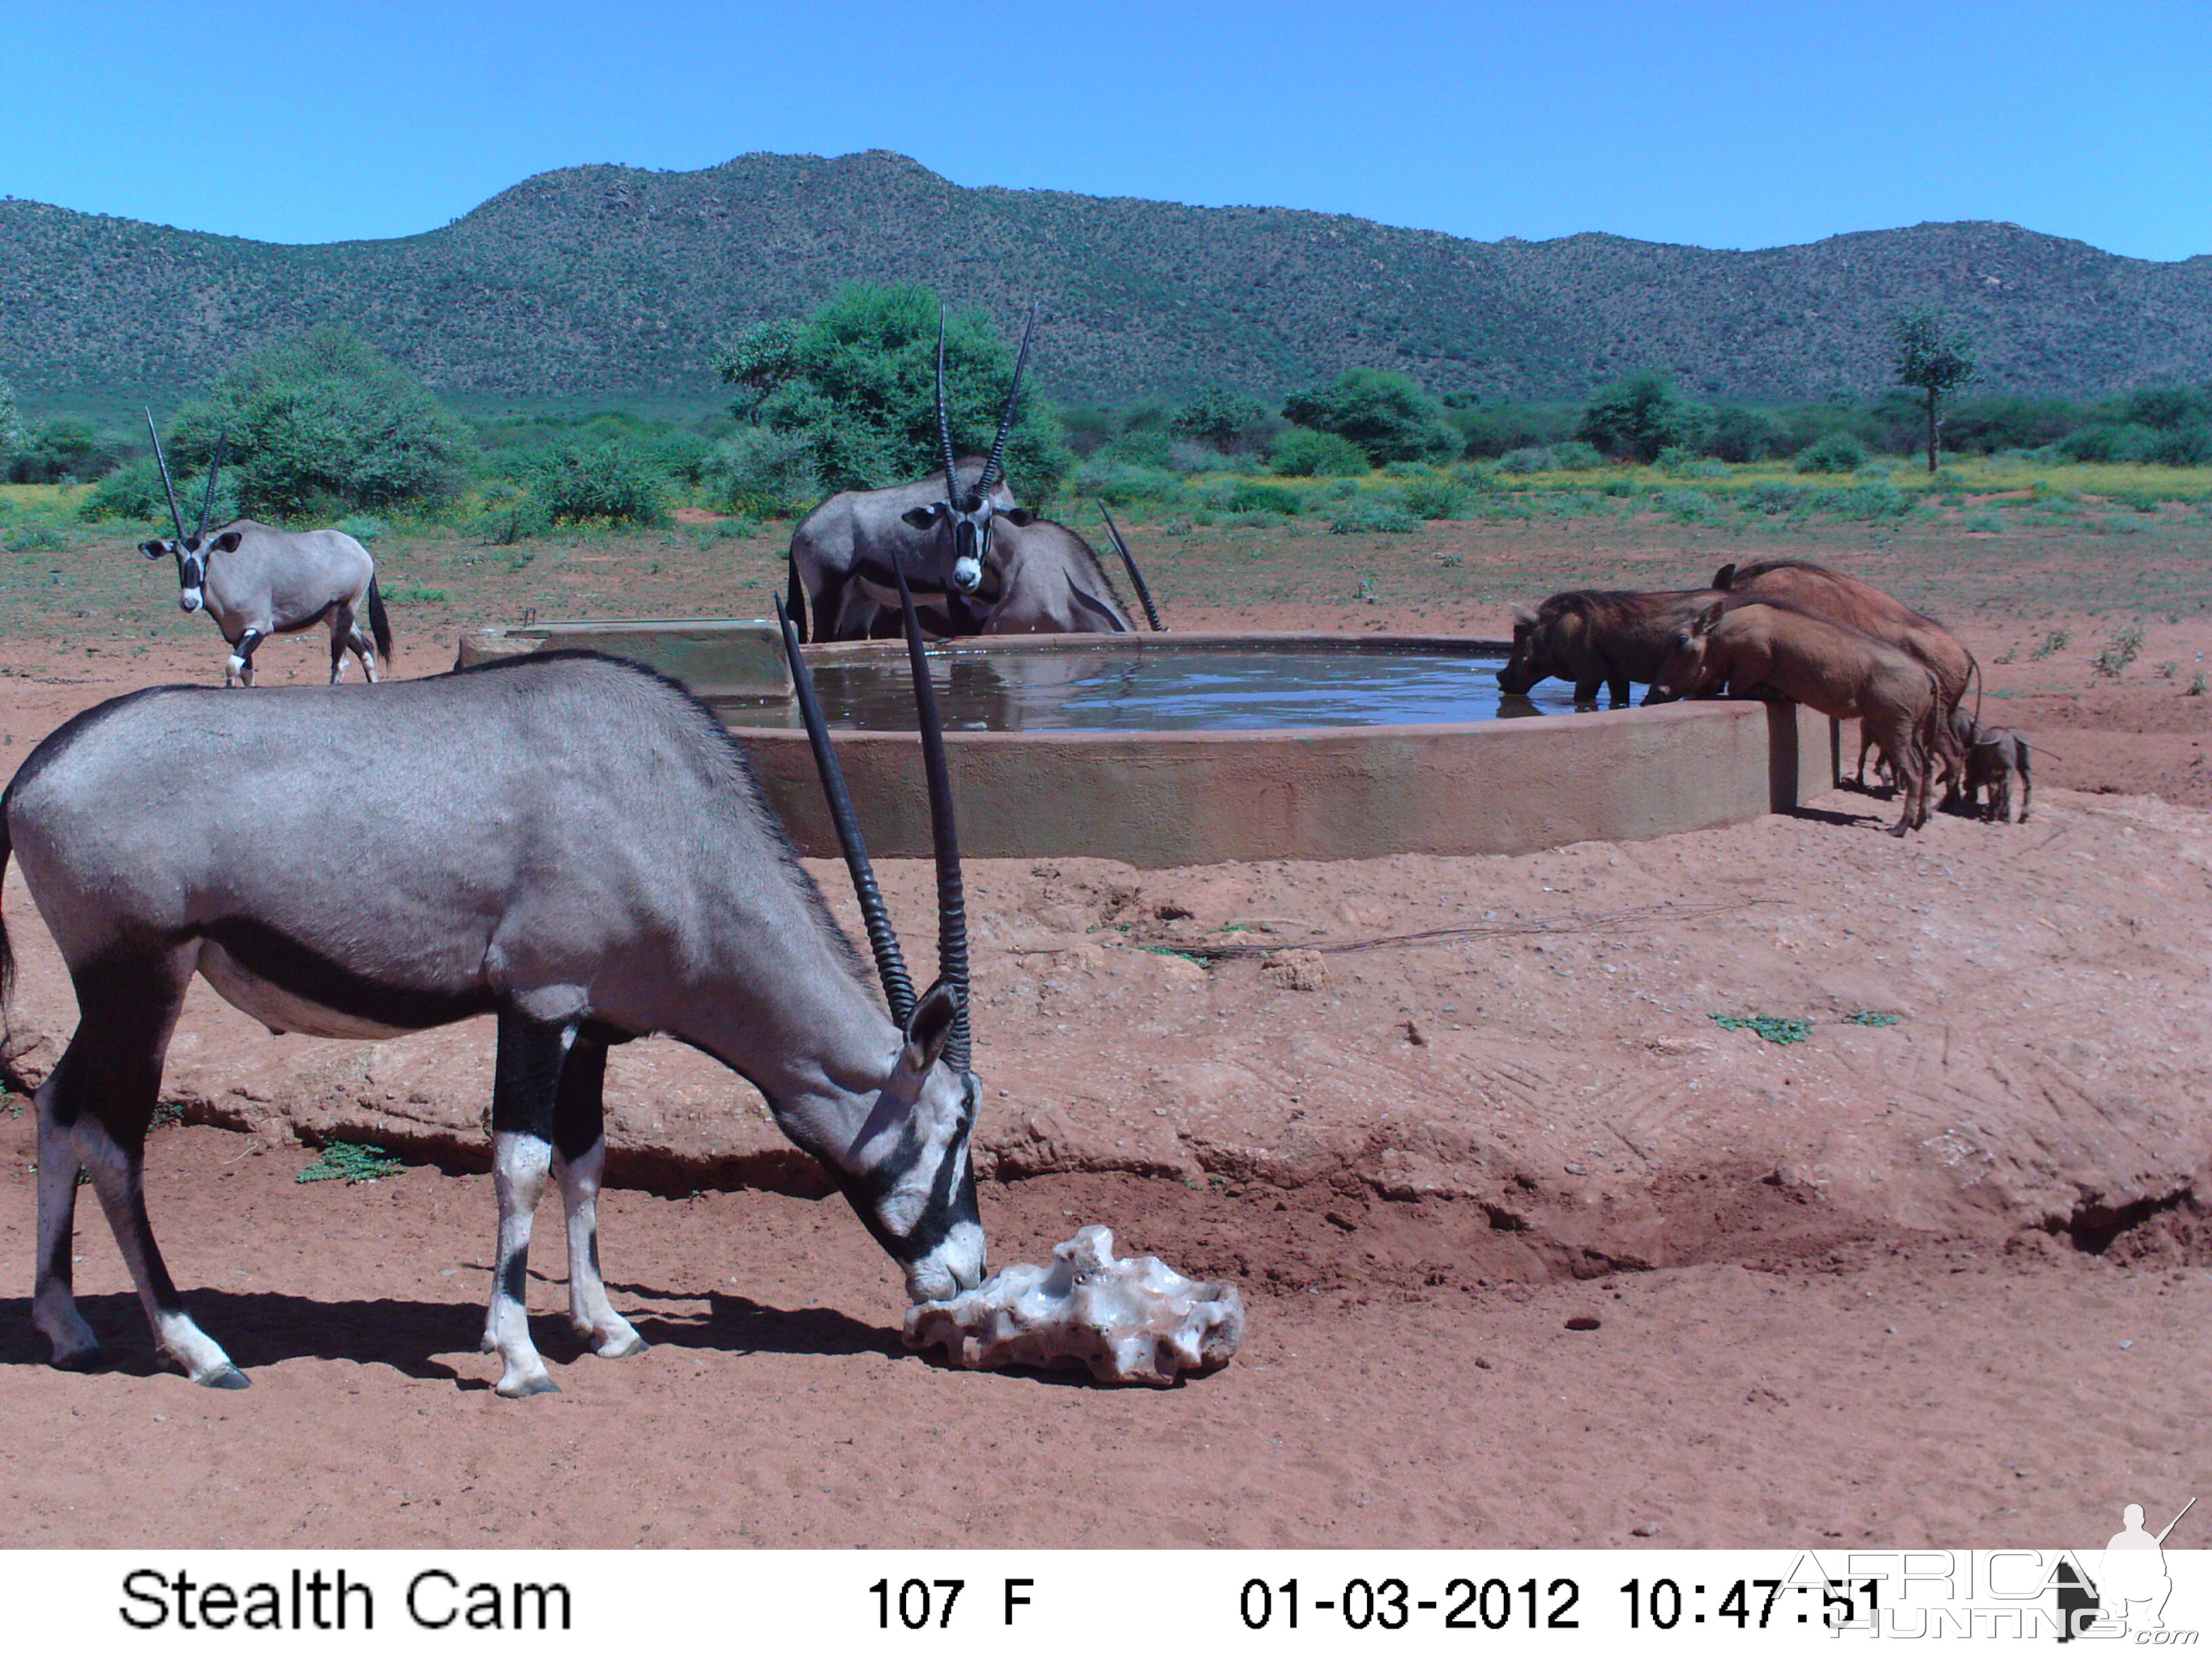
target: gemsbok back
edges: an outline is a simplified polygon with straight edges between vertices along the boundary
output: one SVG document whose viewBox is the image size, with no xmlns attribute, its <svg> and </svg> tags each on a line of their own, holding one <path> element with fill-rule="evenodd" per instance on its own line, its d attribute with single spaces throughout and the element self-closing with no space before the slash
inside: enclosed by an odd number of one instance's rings
<svg viewBox="0 0 2212 1659">
<path fill-rule="evenodd" d="M 178 563 L 180 608 L 188 614 L 204 606 L 233 649 L 226 664 L 224 684 L 255 685 L 253 653 L 268 635 L 296 632 L 326 621 L 331 631 L 331 684 L 341 682 L 348 649 L 358 658 L 369 684 L 378 681 L 374 656 L 356 619 L 366 614 L 378 653 L 389 662 L 392 641 L 372 556 L 356 538 L 335 529 L 288 532 L 248 519 L 232 520 L 210 534 L 207 523 L 222 459 L 221 445 L 211 460 L 198 529 L 187 533 L 149 410 L 147 421 L 178 536 L 173 542 L 150 538 L 139 548 L 150 560 L 173 554 Z"/>
<path fill-rule="evenodd" d="M 595 1204 L 605 1164 L 601 1095 L 609 1046 L 662 1032 L 708 1052 L 757 1087 L 786 1135 L 817 1160 L 923 1300 L 980 1284 L 987 1261 L 969 1148 L 981 1091 L 969 1066 L 967 945 L 950 793 L 926 675 L 920 681 L 940 896 L 940 977 L 917 999 L 887 920 L 795 642 L 786 637 L 889 1007 L 888 1017 L 762 795 L 746 757 L 711 713 L 676 684 L 634 665 L 578 652 L 529 656 L 386 687 L 374 698 L 301 687 L 243 700 L 210 688 L 160 688 L 123 696 L 75 717 L 38 745 L 0 798 L 0 875 L 11 849 L 73 978 L 81 1023 L 38 1095 L 38 1229 L 34 1317 L 60 1367 L 90 1368 L 101 1355 L 71 1292 L 73 1215 L 79 1171 L 87 1172 L 137 1287 L 161 1355 L 203 1386 L 239 1389 L 247 1379 L 190 1316 L 161 1259 L 144 1203 L 142 1158 L 168 1043 L 192 974 L 272 1030 L 356 1039 L 391 1036 L 490 1012 L 497 1021 L 492 1109 L 498 1241 L 483 1346 L 503 1362 L 496 1392 L 514 1398 L 555 1389 L 527 1330 L 525 1301 L 532 1212 L 550 1175 L 565 1201 L 570 1323 L 599 1356 L 630 1355 L 645 1344 L 610 1302 L 599 1270 Z M 343 834 L 331 833 L 331 801 L 350 802 Z M 0 984 L 12 965 L 0 930 Z"/>
</svg>

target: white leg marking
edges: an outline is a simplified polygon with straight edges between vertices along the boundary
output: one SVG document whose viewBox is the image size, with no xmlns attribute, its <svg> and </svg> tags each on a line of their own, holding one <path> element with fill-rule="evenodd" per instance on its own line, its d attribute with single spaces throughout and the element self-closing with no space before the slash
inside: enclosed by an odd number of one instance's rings
<svg viewBox="0 0 2212 1659">
<path fill-rule="evenodd" d="M 224 686 L 228 689 L 234 686 L 246 670 L 246 662 L 244 658 L 234 653 L 226 661 Z"/>
<path fill-rule="evenodd" d="M 554 1167 L 561 1186 L 566 1218 L 568 1263 L 570 1322 L 576 1335 L 603 1358 L 625 1357 L 642 1352 L 647 1346 L 627 1321 L 611 1307 L 597 1261 L 596 1198 L 604 1170 L 606 1148 L 603 1139 L 573 1162 L 556 1158 Z"/>
<path fill-rule="evenodd" d="M 209 1386 L 244 1386 L 244 1380 L 219 1345 L 205 1335 L 180 1308 L 163 1309 L 157 1301 L 152 1280 L 151 1231 L 143 1224 L 143 1163 L 118 1145 L 97 1120 L 88 1115 L 81 1117 L 70 1133 L 78 1160 L 86 1169 L 133 1279 L 153 1332 L 157 1350 L 194 1382 Z"/>
<path fill-rule="evenodd" d="M 526 1307 L 520 1294 L 509 1294 L 510 1274 L 519 1292 L 526 1289 L 526 1265 L 534 1210 L 544 1192 L 550 1163 L 550 1146 L 535 1136 L 507 1132 L 495 1136 L 495 1182 L 500 1212 L 493 1285 L 483 1343 L 484 1351 L 500 1353 L 504 1368 L 495 1392 L 509 1399 L 557 1390 L 532 1341 L 528 1330 Z"/>
</svg>

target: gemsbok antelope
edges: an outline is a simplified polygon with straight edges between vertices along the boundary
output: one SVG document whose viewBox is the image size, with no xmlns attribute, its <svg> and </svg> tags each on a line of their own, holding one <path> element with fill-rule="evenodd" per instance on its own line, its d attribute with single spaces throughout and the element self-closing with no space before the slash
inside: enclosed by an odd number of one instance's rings
<svg viewBox="0 0 2212 1659">
<path fill-rule="evenodd" d="M 525 1298 L 533 1210 L 551 1175 L 565 1201 L 571 1325 L 604 1358 L 636 1353 L 645 1344 L 610 1301 L 599 1273 L 595 1206 L 605 1159 L 601 1091 L 610 1045 L 665 1032 L 711 1054 L 758 1088 L 787 1136 L 817 1159 L 904 1274 L 913 1299 L 939 1299 L 981 1283 L 987 1262 L 969 1147 L 982 1091 L 969 1065 L 967 940 L 949 786 L 916 625 L 909 613 L 940 886 L 939 979 L 917 999 L 901 958 L 794 640 L 787 636 L 814 746 L 890 1007 L 888 1018 L 763 798 L 745 757 L 710 711 L 674 684 L 636 665 L 580 652 L 526 656 L 386 687 L 374 698 L 300 687 L 242 700 L 209 688 L 156 688 L 110 701 L 71 720 L 38 745 L 0 798 L 0 875 L 11 849 L 74 980 L 81 1024 L 36 1097 L 39 1167 L 34 1318 L 62 1368 L 90 1368 L 100 1349 L 71 1291 L 74 1206 L 80 1170 L 88 1174 L 134 1279 L 161 1356 L 205 1387 L 243 1388 L 247 1379 L 190 1317 L 157 1249 L 144 1202 L 142 1158 L 169 1041 L 192 974 L 273 1030 L 354 1038 L 387 1036 L 489 1012 L 497 1019 L 491 1119 L 499 1227 L 483 1346 L 503 1362 L 496 1392 L 518 1398 L 556 1389 L 527 1332 Z M 343 834 L 331 833 L 331 801 L 350 802 Z M 0 929 L 0 986 L 12 964 Z"/>
<path fill-rule="evenodd" d="M 331 633 L 331 684 L 341 682 L 348 649 L 358 658 L 370 684 L 378 679 L 370 643 L 356 620 L 365 613 L 374 635 L 375 653 L 390 661 L 392 638 L 372 556 L 355 538 L 334 529 L 289 532 L 241 517 L 209 533 L 207 524 L 222 458 L 220 444 L 211 461 L 197 530 L 187 533 L 149 410 L 147 421 L 177 533 L 174 542 L 150 538 L 139 548 L 150 560 L 173 554 L 180 581 L 179 607 L 187 614 L 204 607 L 233 650 L 226 663 L 224 685 L 256 684 L 252 653 L 269 635 L 299 631 L 326 621 Z"/>
<path fill-rule="evenodd" d="M 983 605 L 968 602 L 983 584 L 998 523 L 1026 525 L 1033 515 L 1017 505 L 1001 466 L 1012 428 L 1036 318 L 1031 309 L 995 440 L 981 465 L 955 453 L 945 396 L 945 319 L 941 312 L 937 351 L 937 412 L 943 465 L 925 480 L 882 489 L 844 491 L 823 502 L 795 527 L 790 550 L 786 605 L 802 642 L 866 639 L 896 629 L 900 610 L 894 573 L 902 574 L 936 633 L 972 633 Z M 964 469 L 973 482 L 959 483 Z"/>
</svg>

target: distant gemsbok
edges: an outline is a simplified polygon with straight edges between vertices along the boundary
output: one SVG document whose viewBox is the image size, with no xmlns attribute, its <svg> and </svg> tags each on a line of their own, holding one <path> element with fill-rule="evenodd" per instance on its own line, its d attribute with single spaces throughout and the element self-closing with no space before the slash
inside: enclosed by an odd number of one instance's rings
<svg viewBox="0 0 2212 1659">
<path fill-rule="evenodd" d="M 663 1032 L 716 1057 L 757 1087 L 787 1136 L 815 1158 L 904 1273 L 910 1298 L 940 1299 L 981 1283 L 987 1255 L 969 1149 L 982 1091 L 969 1065 L 967 934 L 948 777 L 917 625 L 908 611 L 939 879 L 939 979 L 917 999 L 901 957 L 794 639 L 792 667 L 889 1006 L 888 1017 L 769 807 L 745 756 L 712 712 L 672 682 L 621 660 L 567 651 L 519 657 L 360 695 L 298 687 L 247 700 L 176 686 L 126 695 L 73 718 L 33 750 L 0 799 L 0 875 L 11 850 L 74 980 L 81 1023 L 38 1095 L 38 1213 L 34 1318 L 62 1368 L 90 1368 L 101 1351 L 71 1291 L 76 1184 L 88 1175 L 137 1285 L 161 1356 L 203 1386 L 240 1389 L 247 1380 L 189 1316 L 157 1249 L 144 1202 L 143 1152 L 169 1042 L 193 974 L 271 1030 L 355 1039 L 387 1036 L 489 1012 L 498 1022 L 490 1115 L 499 1224 L 483 1346 L 503 1361 L 496 1392 L 514 1398 L 556 1388 L 529 1336 L 526 1305 L 532 1213 L 550 1176 L 565 1201 L 570 1324 L 599 1356 L 620 1357 L 645 1345 L 610 1301 L 600 1273 L 595 1207 L 605 1158 L 601 1097 L 609 1046 Z M 0 930 L 0 988 L 10 963 Z"/>
<path fill-rule="evenodd" d="M 1013 425 L 1036 319 L 1031 308 L 996 436 L 981 464 L 956 455 L 946 406 L 945 383 L 945 317 L 941 310 L 937 350 L 937 411 L 942 462 L 939 471 L 918 482 L 881 489 L 842 491 L 818 505 L 794 530 L 790 549 L 787 606 L 802 643 L 879 637 L 896 629 L 900 607 L 893 573 L 903 573 L 915 602 L 927 610 L 929 625 L 938 633 L 973 633 L 984 605 L 969 602 L 983 586 L 998 524 L 1028 525 L 1034 515 L 1017 505 L 1002 472 L 1003 456 Z"/>
<path fill-rule="evenodd" d="M 356 619 L 365 611 L 377 653 L 390 661 L 392 639 L 372 557 L 356 539 L 335 529 L 289 532 L 244 518 L 230 520 L 210 534 L 207 525 L 223 449 L 219 444 L 210 463 L 198 529 L 187 533 L 149 410 L 147 420 L 177 534 L 175 541 L 149 539 L 139 548 L 150 560 L 173 554 L 178 562 L 181 609 L 188 614 L 204 606 L 233 649 L 225 666 L 224 686 L 255 684 L 253 653 L 266 635 L 299 631 L 326 620 L 331 631 L 331 684 L 341 682 L 348 649 L 359 659 L 370 684 L 379 679 L 369 641 Z"/>
</svg>

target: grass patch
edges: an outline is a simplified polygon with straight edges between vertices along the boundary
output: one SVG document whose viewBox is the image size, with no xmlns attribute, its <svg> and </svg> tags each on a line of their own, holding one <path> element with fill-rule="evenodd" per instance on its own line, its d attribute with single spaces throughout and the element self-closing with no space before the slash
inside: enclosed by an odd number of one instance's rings
<svg viewBox="0 0 2212 1659">
<path fill-rule="evenodd" d="M 1844 1024 L 1863 1027 L 1885 1027 L 1897 1024 L 1902 1017 L 1899 1013 L 1863 1010 L 1844 1016 Z"/>
<path fill-rule="evenodd" d="M 1808 1019 L 1761 1015 L 1745 1017 L 1716 1014 L 1709 1016 L 1721 1029 L 1733 1030 L 1750 1030 L 1765 1041 L 1779 1045 L 1784 1045 L 1809 1041 L 1813 1026 Z"/>
<path fill-rule="evenodd" d="M 2121 629 L 2093 659 L 2093 665 L 2099 674 L 2117 678 L 2138 655 L 2145 641 L 2146 629 L 2138 620 Z"/>
<path fill-rule="evenodd" d="M 340 1179 L 350 1184 L 373 1181 L 400 1173 L 405 1167 L 400 1159 L 380 1148 L 337 1139 L 324 1143 L 316 1159 L 301 1170 L 295 1179 L 300 1184 Z"/>
</svg>

